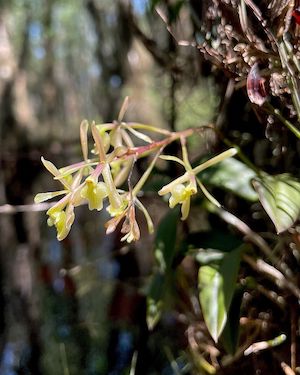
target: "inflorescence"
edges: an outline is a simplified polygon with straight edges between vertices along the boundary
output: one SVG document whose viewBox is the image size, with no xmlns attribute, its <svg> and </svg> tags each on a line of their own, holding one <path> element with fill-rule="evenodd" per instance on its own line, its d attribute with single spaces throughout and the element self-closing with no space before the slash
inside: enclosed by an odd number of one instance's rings
<svg viewBox="0 0 300 375">
<path fill-rule="evenodd" d="M 189 161 L 186 145 L 186 138 L 194 134 L 195 129 L 189 129 L 178 132 L 173 132 L 148 125 L 131 122 L 127 123 L 122 121 L 127 106 L 128 100 L 126 99 L 121 109 L 118 120 L 113 122 L 99 125 L 92 123 L 91 127 L 85 119 L 80 126 L 80 137 L 83 161 L 58 169 L 53 164 L 42 157 L 42 162 L 47 170 L 62 184 L 62 190 L 52 192 L 40 193 L 35 196 L 35 202 L 40 203 L 58 196 L 64 196 L 47 211 L 49 226 L 55 226 L 57 231 L 57 239 L 61 241 L 68 235 L 75 218 L 74 208 L 78 206 L 87 203 L 90 210 L 102 210 L 104 206 L 104 200 L 108 202 L 106 209 L 111 218 L 105 225 L 107 234 L 112 233 L 122 221 L 121 232 L 123 236 L 121 240 L 129 243 L 140 239 L 140 230 L 136 218 L 136 208 L 142 211 L 145 217 L 149 232 L 153 233 L 153 223 L 147 210 L 138 197 L 145 183 L 149 177 L 158 158 L 179 163 L 185 170 L 182 175 L 163 187 L 158 193 L 161 196 L 169 194 L 169 206 L 172 208 L 179 204 L 181 208 L 182 220 L 186 219 L 189 213 L 191 197 L 197 193 L 199 187 L 208 199 L 215 204 L 220 205 L 206 189 L 197 176 L 203 170 L 237 153 L 234 147 L 193 168 Z M 155 154 L 149 165 L 135 186 L 131 186 L 131 174 L 137 160 L 152 153 Z M 181 141 L 182 159 L 171 155 L 163 155 L 164 147 L 177 140 Z M 90 128 L 94 142 L 93 148 L 89 151 L 88 132 Z M 151 138 L 147 133 L 160 135 L 162 139 L 157 141 Z M 145 144 L 137 147 L 133 141 L 134 136 Z M 119 189 L 127 180 L 128 190 Z M 88 158 L 92 153 L 94 157 Z"/>
</svg>

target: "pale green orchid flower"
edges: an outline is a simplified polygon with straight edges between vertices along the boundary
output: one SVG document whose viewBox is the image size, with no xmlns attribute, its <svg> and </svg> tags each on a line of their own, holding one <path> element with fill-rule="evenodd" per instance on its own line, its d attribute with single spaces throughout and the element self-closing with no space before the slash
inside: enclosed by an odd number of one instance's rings
<svg viewBox="0 0 300 375">
<path fill-rule="evenodd" d="M 60 241 L 64 239 L 69 233 L 75 217 L 74 212 L 74 205 L 70 202 L 71 194 L 68 195 L 58 202 L 52 207 L 47 211 L 48 218 L 47 223 L 50 226 L 55 226 L 57 231 L 57 239 Z"/>
<path fill-rule="evenodd" d="M 226 158 L 234 156 L 237 152 L 236 148 L 231 148 L 193 168 L 189 164 L 186 154 L 183 151 L 184 161 L 182 161 L 176 157 L 170 156 L 163 156 L 161 158 L 178 162 L 186 168 L 186 172 L 182 175 L 163 187 L 158 193 L 160 195 L 171 193 L 169 200 L 169 204 L 170 208 L 174 208 L 177 204 L 181 204 L 181 211 L 182 215 L 181 219 L 185 220 L 188 216 L 190 208 L 190 198 L 197 193 L 197 174 L 210 167 L 226 159 Z M 198 178 L 198 184 L 206 197 L 214 204 L 220 206 L 219 202 L 213 197 L 210 194 L 205 188 Z M 186 152 L 185 148 L 182 149 Z"/>
<path fill-rule="evenodd" d="M 171 191 L 171 195 L 169 199 L 169 204 L 170 208 L 174 208 L 177 204 L 181 204 L 181 211 L 182 215 L 181 219 L 184 220 L 187 218 L 190 210 L 190 202 L 191 196 L 196 194 L 197 192 L 195 185 L 191 183 L 187 185 L 181 184 L 174 185 L 174 186 Z"/>
<path fill-rule="evenodd" d="M 45 167 L 53 174 L 55 178 L 59 177 L 58 179 L 66 189 L 64 190 L 37 194 L 34 199 L 36 203 L 40 203 L 58 196 L 61 195 L 65 195 L 47 211 L 48 218 L 47 223 L 50 226 L 55 226 L 57 231 L 57 239 L 60 241 L 64 239 L 68 234 L 74 221 L 75 216 L 74 213 L 74 207 L 80 205 L 83 200 L 78 193 L 79 193 L 81 186 L 82 171 L 78 171 L 73 178 L 70 174 L 66 177 L 62 175 L 60 171 L 50 162 L 42 158 L 42 161 Z"/>
<path fill-rule="evenodd" d="M 108 195 L 107 187 L 106 186 L 104 182 L 98 182 L 93 178 L 91 176 L 86 178 L 84 187 L 82 189 L 80 194 L 82 198 L 86 199 L 88 201 L 88 205 L 90 210 L 94 210 L 95 209 L 99 211 L 103 208 L 103 201 Z"/>
</svg>

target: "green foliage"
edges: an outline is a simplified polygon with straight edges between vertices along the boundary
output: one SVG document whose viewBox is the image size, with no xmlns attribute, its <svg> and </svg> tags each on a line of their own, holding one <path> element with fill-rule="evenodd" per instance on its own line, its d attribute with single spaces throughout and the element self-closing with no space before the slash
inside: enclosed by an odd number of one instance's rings
<svg viewBox="0 0 300 375">
<path fill-rule="evenodd" d="M 281 233 L 291 227 L 299 217 L 300 213 L 300 182 L 294 178 L 287 174 L 283 174 L 275 176 L 271 176 L 264 173 L 262 176 L 255 179 L 253 183 L 255 188 L 259 194 L 259 198 L 265 210 L 273 222 L 278 233 Z"/>
<path fill-rule="evenodd" d="M 146 318 L 148 327 L 151 331 L 156 325 L 160 319 L 163 308 L 166 304 L 166 296 L 170 296 L 173 282 L 174 280 L 174 271 L 172 268 L 172 262 L 174 258 L 176 249 L 176 241 L 177 225 L 179 218 L 179 210 L 177 209 L 171 211 L 163 218 L 158 227 L 155 242 L 155 257 L 157 269 L 152 277 L 147 296 L 147 316 Z"/>
<path fill-rule="evenodd" d="M 163 272 L 170 270 L 172 266 L 172 262 L 175 254 L 176 246 L 176 239 L 177 225 L 179 217 L 179 209 L 172 210 L 174 211 L 169 211 L 159 224 L 156 236 L 155 243 L 155 257 L 159 266 L 159 269 Z"/>
<path fill-rule="evenodd" d="M 246 165 L 238 160 L 231 158 L 232 159 L 227 159 L 200 174 L 201 179 L 203 182 L 216 187 L 223 188 L 234 193 L 239 196 L 245 199 L 253 202 L 258 200 L 257 194 L 253 188 L 251 184 L 252 179 L 256 177 L 256 173 Z"/>
<path fill-rule="evenodd" d="M 226 323 L 231 302 L 236 286 L 237 276 L 240 264 L 241 248 L 239 248 L 223 254 L 218 260 L 215 260 L 209 264 L 200 267 L 198 277 L 199 297 L 203 316 L 208 329 L 215 342 L 217 342 L 224 328 Z"/>
<path fill-rule="evenodd" d="M 244 291 L 244 286 L 238 285 L 233 295 L 229 310 L 228 312 L 226 324 L 220 337 L 220 341 L 227 352 L 232 355 L 235 353 L 238 346 L 240 329 L 240 319 L 241 307 Z"/>
</svg>

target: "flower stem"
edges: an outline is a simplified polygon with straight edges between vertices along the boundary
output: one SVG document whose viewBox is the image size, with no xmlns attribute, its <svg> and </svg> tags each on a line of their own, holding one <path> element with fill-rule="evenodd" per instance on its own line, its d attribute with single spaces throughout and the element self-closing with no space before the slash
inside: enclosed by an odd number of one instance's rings
<svg viewBox="0 0 300 375">
<path fill-rule="evenodd" d="M 151 163 L 138 182 L 132 191 L 132 196 L 136 196 L 137 194 L 142 188 L 144 184 L 147 180 L 154 167 L 157 160 L 160 154 L 162 153 L 164 146 L 160 148 L 160 149 L 157 153 L 153 159 Z"/>
</svg>

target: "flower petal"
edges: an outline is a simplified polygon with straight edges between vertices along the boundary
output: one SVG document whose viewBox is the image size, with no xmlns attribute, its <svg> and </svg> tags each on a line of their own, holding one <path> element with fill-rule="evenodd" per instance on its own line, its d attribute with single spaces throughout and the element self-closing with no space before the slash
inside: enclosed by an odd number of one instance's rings
<svg viewBox="0 0 300 375">
<path fill-rule="evenodd" d="M 167 161 L 173 161 L 178 163 L 185 167 L 185 165 L 183 161 L 177 157 L 170 155 L 160 155 L 159 158 Z"/>
<path fill-rule="evenodd" d="M 190 208 L 190 197 L 188 197 L 182 204 L 181 211 L 182 215 L 181 220 L 186 220 L 189 214 Z"/>
<path fill-rule="evenodd" d="M 53 175 L 56 177 L 56 176 L 60 175 L 60 173 L 58 169 L 57 169 L 53 163 L 47 160 L 42 157 L 41 156 L 41 160 L 46 169 Z"/>
<path fill-rule="evenodd" d="M 60 242 L 61 241 L 66 238 L 70 230 L 70 227 L 67 226 L 67 216 L 65 211 L 61 211 L 57 216 L 54 222 L 54 224 L 57 230 L 57 238 Z"/>
<path fill-rule="evenodd" d="M 93 123 L 91 127 L 92 131 L 92 133 L 95 143 L 96 148 L 98 152 L 100 161 L 103 162 L 105 162 L 106 155 L 104 146 L 103 141 L 95 124 Z"/>
<path fill-rule="evenodd" d="M 214 157 L 201 164 L 193 169 L 193 173 L 196 175 L 207 168 L 216 164 L 224 160 L 237 154 L 238 150 L 235 148 L 231 148 Z"/>
<path fill-rule="evenodd" d="M 62 191 L 48 192 L 42 193 L 38 193 L 34 198 L 34 202 L 37 203 L 41 203 L 48 200 L 60 195 L 65 194 L 69 193 L 68 192 L 67 190 L 60 190 Z"/>
<path fill-rule="evenodd" d="M 124 124 L 124 128 L 133 134 L 133 135 L 142 140 L 146 143 L 147 143 L 151 144 L 153 141 L 150 137 L 145 134 L 138 131 L 134 129 L 129 126 Z"/>
<path fill-rule="evenodd" d="M 159 196 L 164 195 L 171 192 L 175 185 L 182 184 L 190 180 L 190 175 L 187 171 L 185 174 L 177 178 L 168 184 L 166 185 L 161 189 L 158 192 Z"/>
<path fill-rule="evenodd" d="M 46 213 L 48 216 L 53 217 L 54 217 L 56 213 L 61 211 L 65 208 L 69 201 L 71 197 L 71 192 L 61 199 L 50 208 Z"/>
<path fill-rule="evenodd" d="M 148 231 L 151 235 L 154 231 L 154 227 L 153 222 L 147 210 L 141 202 L 137 199 L 136 200 L 136 204 L 138 208 L 142 211 L 145 217 L 147 223 Z"/>
<path fill-rule="evenodd" d="M 66 209 L 66 227 L 70 230 L 75 218 L 74 210 L 74 206 L 71 204 L 69 204 Z"/>
<path fill-rule="evenodd" d="M 88 146 L 87 135 L 89 124 L 87 120 L 83 120 L 81 123 L 80 128 L 80 138 L 82 151 L 84 160 L 86 161 L 88 158 Z"/>
<path fill-rule="evenodd" d="M 110 234 L 115 231 L 115 230 L 120 222 L 124 217 L 126 212 L 123 212 L 121 215 L 114 217 L 107 222 L 105 224 L 106 230 L 106 234 Z"/>
</svg>

